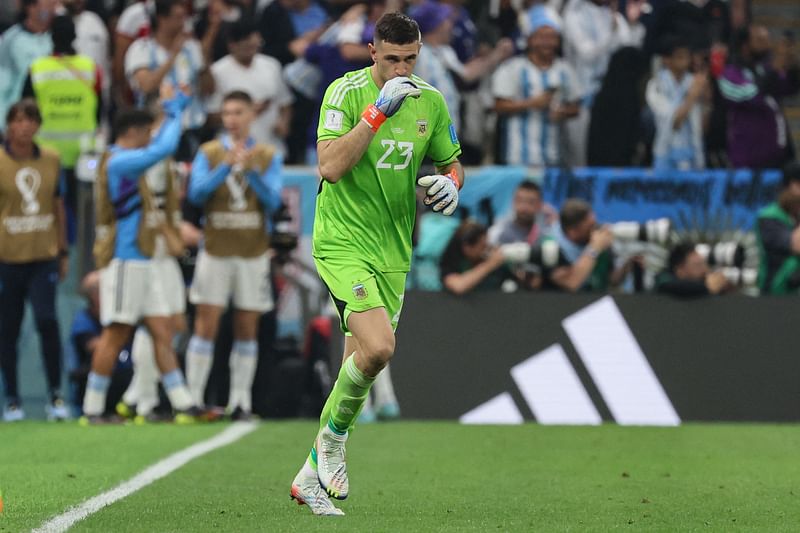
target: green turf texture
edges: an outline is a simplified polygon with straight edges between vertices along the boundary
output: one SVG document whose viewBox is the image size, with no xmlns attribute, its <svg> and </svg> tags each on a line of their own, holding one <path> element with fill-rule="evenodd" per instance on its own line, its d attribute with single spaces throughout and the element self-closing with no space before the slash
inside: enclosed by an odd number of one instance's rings
<svg viewBox="0 0 800 533">
<path fill-rule="evenodd" d="M 95 532 L 248 531 L 701 531 L 800 531 L 800 425 L 685 425 L 679 428 L 551 427 L 532 425 L 501 427 L 462 426 L 450 423 L 397 423 L 359 427 L 348 444 L 348 463 L 351 480 L 351 496 L 340 505 L 346 517 L 315 517 L 288 499 L 290 482 L 303 461 L 317 425 L 310 422 L 266 422 L 242 440 L 197 459 L 176 472 L 79 523 L 74 530 Z M 156 460 L 224 429 L 224 425 L 185 427 L 164 426 L 79 428 L 75 425 L 24 424 L 0 426 L 0 484 L 5 500 L 5 512 L 0 519 L 0 531 L 26 531 L 57 513 L 128 478 Z"/>
</svg>

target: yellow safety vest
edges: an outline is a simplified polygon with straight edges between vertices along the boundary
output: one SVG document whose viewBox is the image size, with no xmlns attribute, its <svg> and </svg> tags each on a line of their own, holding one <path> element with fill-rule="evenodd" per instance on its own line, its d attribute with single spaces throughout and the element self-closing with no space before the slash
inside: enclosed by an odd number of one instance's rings
<svg viewBox="0 0 800 533">
<path fill-rule="evenodd" d="M 81 151 L 81 138 L 93 136 L 97 127 L 96 117 L 98 100 L 95 90 L 96 80 L 96 64 L 91 58 L 81 55 L 71 56 L 47 56 L 34 61 L 30 69 L 33 88 L 43 121 L 36 141 L 43 146 L 52 148 L 60 154 L 62 166 L 68 169 L 74 168 Z"/>
</svg>

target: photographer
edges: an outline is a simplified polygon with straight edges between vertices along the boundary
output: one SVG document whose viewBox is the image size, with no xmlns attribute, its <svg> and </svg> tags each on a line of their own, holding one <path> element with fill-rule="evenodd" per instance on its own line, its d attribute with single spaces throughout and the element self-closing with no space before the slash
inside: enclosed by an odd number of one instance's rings
<svg viewBox="0 0 800 533">
<path fill-rule="evenodd" d="M 668 269 L 659 275 L 656 282 L 658 292 L 680 297 L 697 297 L 721 294 L 729 291 L 733 286 L 721 271 L 710 272 L 708 262 L 696 249 L 694 244 L 684 243 L 676 246 L 669 255 Z"/>
<path fill-rule="evenodd" d="M 792 163 L 784 169 L 783 179 L 777 201 L 765 207 L 759 212 L 756 225 L 756 231 L 760 254 L 758 284 L 762 294 L 772 294 L 781 295 L 796 291 L 800 285 L 800 227 L 798 227 L 798 217 L 800 213 L 800 163 Z"/>
<path fill-rule="evenodd" d="M 457 295 L 461 295 L 474 290 L 499 290 L 505 281 L 516 279 L 506 265 L 505 256 L 499 248 L 493 248 L 489 246 L 486 227 L 476 222 L 467 220 L 458 227 L 442 255 L 440 262 L 440 268 L 442 284 L 447 290 Z"/>
<path fill-rule="evenodd" d="M 563 205 L 560 212 L 560 226 L 554 234 L 560 249 L 558 265 L 551 270 L 545 270 L 544 276 L 546 286 L 571 292 L 584 291 L 603 291 L 620 284 L 636 262 L 642 261 L 640 257 L 632 257 L 624 262 L 619 268 L 614 269 L 614 258 L 611 248 L 615 238 L 609 226 L 598 226 L 595 214 L 587 202 L 577 199 L 568 199 Z"/>
</svg>

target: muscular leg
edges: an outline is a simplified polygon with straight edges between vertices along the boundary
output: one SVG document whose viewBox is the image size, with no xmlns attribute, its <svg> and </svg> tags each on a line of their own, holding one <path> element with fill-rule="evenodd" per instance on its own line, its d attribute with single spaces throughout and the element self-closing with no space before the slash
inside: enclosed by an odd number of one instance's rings
<svg viewBox="0 0 800 533">
<path fill-rule="evenodd" d="M 179 411 L 183 411 L 192 407 L 193 403 L 185 382 L 183 374 L 178 365 L 177 359 L 172 348 L 172 323 L 170 317 L 145 317 L 144 322 L 153 340 L 156 362 L 162 376 L 163 384 L 173 408 Z"/>
<path fill-rule="evenodd" d="M 259 321 L 262 313 L 257 311 L 237 310 L 234 315 L 233 324 L 234 341 L 230 358 L 230 392 L 228 406 L 228 411 L 231 412 L 238 407 L 246 413 L 252 412 L 252 387 L 258 361 L 258 352 L 257 337 Z"/>
<path fill-rule="evenodd" d="M 189 342 L 186 355 L 186 374 L 187 382 L 194 404 L 200 406 L 204 405 L 205 391 L 213 361 L 214 343 L 217 335 L 220 318 L 224 311 L 224 307 L 205 304 L 197 304 L 196 309 L 194 327 L 194 334 Z"/>
</svg>

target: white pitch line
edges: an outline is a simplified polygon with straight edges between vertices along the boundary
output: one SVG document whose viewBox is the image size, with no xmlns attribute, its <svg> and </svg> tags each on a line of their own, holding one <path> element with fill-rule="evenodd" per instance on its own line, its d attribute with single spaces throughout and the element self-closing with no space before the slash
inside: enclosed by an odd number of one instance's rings
<svg viewBox="0 0 800 533">
<path fill-rule="evenodd" d="M 120 500 L 175 471 L 191 461 L 216 449 L 233 443 L 256 429 L 258 423 L 252 422 L 238 422 L 213 437 L 185 448 L 154 464 L 135 476 L 112 489 L 89 499 L 84 502 L 49 520 L 31 533 L 59 533 L 67 531 L 70 527 L 94 513 Z"/>
</svg>

